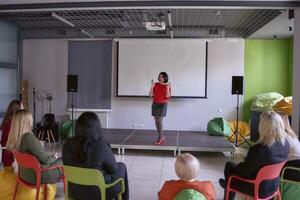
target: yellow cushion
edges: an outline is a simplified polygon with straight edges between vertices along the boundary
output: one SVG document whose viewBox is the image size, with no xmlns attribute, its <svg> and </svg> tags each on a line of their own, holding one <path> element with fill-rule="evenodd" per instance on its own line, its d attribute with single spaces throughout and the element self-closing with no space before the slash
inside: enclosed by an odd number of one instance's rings
<svg viewBox="0 0 300 200">
<path fill-rule="evenodd" d="M 13 171 L 13 168 L 9 167 L 0 170 L 0 200 L 6 200 L 11 199 L 13 198 L 13 194 L 16 184 L 16 179 L 17 179 L 16 175 Z M 19 188 L 17 194 L 17 200 L 25 200 L 23 199 L 30 200 L 35 200 L 35 198 L 36 190 L 19 184 Z M 56 189 L 56 185 L 54 184 L 48 184 L 47 187 L 47 199 L 49 200 L 53 200 L 55 199 Z M 40 190 L 39 199 L 40 200 L 44 200 L 44 188 L 43 186 Z"/>
<path fill-rule="evenodd" d="M 292 97 L 290 96 L 288 97 L 286 97 L 274 105 L 273 110 L 277 112 L 285 113 L 289 116 L 293 115 L 292 114 Z"/>
<path fill-rule="evenodd" d="M 246 137 L 250 135 L 250 127 L 248 123 L 243 121 L 238 121 L 238 132 L 244 137 Z M 234 133 L 236 129 L 237 123 L 237 121 L 233 121 L 229 122 L 229 125 L 231 129 L 231 133 L 229 137 L 227 138 L 231 138 L 228 140 L 233 143 L 234 141 L 235 143 L 235 136 L 232 136 Z M 243 140 L 241 136 L 239 134 L 238 136 L 238 144 L 239 144 L 244 141 Z"/>
</svg>

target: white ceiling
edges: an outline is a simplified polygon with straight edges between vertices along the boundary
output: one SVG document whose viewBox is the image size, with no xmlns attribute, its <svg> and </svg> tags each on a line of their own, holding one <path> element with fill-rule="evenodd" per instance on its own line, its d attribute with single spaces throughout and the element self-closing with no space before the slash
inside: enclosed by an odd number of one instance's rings
<svg viewBox="0 0 300 200">
<path fill-rule="evenodd" d="M 294 21 L 289 19 L 288 18 L 288 11 L 286 11 L 280 15 L 264 26 L 249 37 L 249 38 L 258 39 L 274 39 L 275 37 L 281 39 L 285 38 L 289 38 L 293 36 L 294 31 Z M 289 31 L 289 27 L 291 26 L 292 27 L 292 31 Z"/>
</svg>

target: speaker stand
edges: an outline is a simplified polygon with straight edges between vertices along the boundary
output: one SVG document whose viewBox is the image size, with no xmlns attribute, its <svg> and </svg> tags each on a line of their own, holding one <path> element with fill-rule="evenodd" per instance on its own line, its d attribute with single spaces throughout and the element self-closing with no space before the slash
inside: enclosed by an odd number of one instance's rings
<svg viewBox="0 0 300 200">
<path fill-rule="evenodd" d="M 72 90 L 71 95 L 71 113 L 72 127 L 71 129 L 72 137 L 74 136 L 74 93 Z"/>
<path fill-rule="evenodd" d="M 36 98 L 35 100 L 36 95 L 35 86 L 33 89 L 33 133 L 37 134 L 36 131 Z"/>
<path fill-rule="evenodd" d="M 245 143 L 246 143 L 250 146 L 248 147 L 251 147 L 251 145 L 245 138 L 238 130 L 239 124 L 239 94 L 237 94 L 237 99 L 236 114 L 236 125 L 234 133 L 229 137 L 229 141 L 232 137 L 235 137 L 234 144 L 237 147 Z M 239 145 L 238 143 L 238 136 L 240 136 L 243 140 Z"/>
</svg>

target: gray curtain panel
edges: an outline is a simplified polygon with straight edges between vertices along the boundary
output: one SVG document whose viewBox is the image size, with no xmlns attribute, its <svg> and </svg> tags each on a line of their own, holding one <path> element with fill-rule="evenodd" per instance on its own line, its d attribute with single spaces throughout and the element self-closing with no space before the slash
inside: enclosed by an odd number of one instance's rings
<svg viewBox="0 0 300 200">
<path fill-rule="evenodd" d="M 18 57 L 18 30 L 17 26 L 13 24 L 0 19 L 0 118 L 2 117 L 7 108 L 7 107 L 11 100 L 19 98 L 18 97 L 19 74 Z"/>
<path fill-rule="evenodd" d="M 74 97 L 74 102 L 75 108 L 82 109 L 111 109 L 111 97 L 112 59 L 112 40 L 105 40 L 101 41 L 69 41 L 68 48 L 68 73 L 71 74 L 78 75 L 78 93 L 73 93 Z M 68 98 L 68 107 L 71 108 L 71 93 L 69 93 Z"/>
</svg>

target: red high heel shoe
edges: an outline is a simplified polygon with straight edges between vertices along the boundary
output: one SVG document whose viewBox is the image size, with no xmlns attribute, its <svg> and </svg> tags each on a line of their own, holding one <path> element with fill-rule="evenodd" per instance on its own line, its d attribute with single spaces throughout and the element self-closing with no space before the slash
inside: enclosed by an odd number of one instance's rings
<svg viewBox="0 0 300 200">
<path fill-rule="evenodd" d="M 165 137 L 163 137 L 161 138 L 154 143 L 157 145 L 161 145 L 165 143 Z"/>
</svg>

